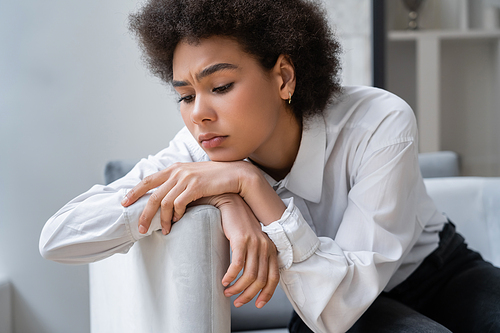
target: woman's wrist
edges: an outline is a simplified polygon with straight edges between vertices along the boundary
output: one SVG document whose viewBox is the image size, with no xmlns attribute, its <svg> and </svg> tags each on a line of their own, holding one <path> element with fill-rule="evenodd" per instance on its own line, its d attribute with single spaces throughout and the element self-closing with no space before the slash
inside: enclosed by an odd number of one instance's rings
<svg viewBox="0 0 500 333">
<path fill-rule="evenodd" d="M 234 205 L 239 203 L 240 202 L 244 202 L 242 197 L 240 195 L 233 193 L 224 193 L 222 194 L 213 196 L 201 199 L 206 199 L 205 203 L 203 204 L 208 204 L 213 206 L 219 209 L 226 205 Z"/>
<path fill-rule="evenodd" d="M 276 193 L 267 181 L 260 170 L 256 167 L 250 164 L 248 168 L 243 168 L 240 178 L 240 189 L 239 193 L 252 210 L 257 218 L 262 224 L 267 225 L 275 221 L 280 219 L 286 209 L 286 207 L 279 196 Z"/>
<path fill-rule="evenodd" d="M 284 204 L 265 178 L 260 169 L 250 163 L 241 161 L 242 162 L 230 162 L 233 163 L 241 163 L 237 166 L 232 164 L 231 170 L 237 170 L 237 186 L 232 184 L 230 188 L 226 188 L 229 192 L 223 193 L 216 195 L 199 199 L 190 205 L 209 204 L 219 208 L 219 206 L 235 200 L 234 196 L 238 196 L 242 198 L 250 208 L 259 221 L 265 225 L 267 225 L 281 218 L 286 208 Z"/>
</svg>

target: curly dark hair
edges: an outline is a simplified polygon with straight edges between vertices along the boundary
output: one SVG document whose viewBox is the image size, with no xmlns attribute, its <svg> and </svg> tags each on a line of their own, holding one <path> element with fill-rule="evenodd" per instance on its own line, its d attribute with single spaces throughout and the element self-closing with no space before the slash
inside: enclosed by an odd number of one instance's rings
<svg viewBox="0 0 500 333">
<path fill-rule="evenodd" d="M 217 35 L 236 39 L 245 51 L 256 58 L 266 70 L 273 68 L 280 54 L 288 56 L 294 66 L 296 74 L 296 86 L 291 107 L 297 119 L 301 122 L 310 116 L 321 113 L 332 99 L 342 91 L 340 81 L 340 59 L 341 47 L 330 29 L 325 11 L 319 2 L 306 0 L 150 0 L 136 13 L 130 15 L 130 29 L 138 38 L 144 53 L 146 63 L 152 73 L 167 83 L 173 80 L 172 63 L 174 50 L 181 39 L 195 44 L 201 39 Z"/>
</svg>

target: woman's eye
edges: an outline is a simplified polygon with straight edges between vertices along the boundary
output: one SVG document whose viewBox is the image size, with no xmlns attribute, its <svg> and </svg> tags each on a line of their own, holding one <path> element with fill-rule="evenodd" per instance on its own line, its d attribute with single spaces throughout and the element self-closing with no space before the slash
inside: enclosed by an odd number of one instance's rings
<svg viewBox="0 0 500 333">
<path fill-rule="evenodd" d="M 194 95 L 190 95 L 182 97 L 178 100 L 178 103 L 184 102 L 187 103 L 192 103 L 190 102 L 194 101 Z"/>
<path fill-rule="evenodd" d="M 212 92 L 221 93 L 227 92 L 233 85 L 233 83 L 230 83 L 228 84 L 214 88 L 212 91 Z"/>
</svg>

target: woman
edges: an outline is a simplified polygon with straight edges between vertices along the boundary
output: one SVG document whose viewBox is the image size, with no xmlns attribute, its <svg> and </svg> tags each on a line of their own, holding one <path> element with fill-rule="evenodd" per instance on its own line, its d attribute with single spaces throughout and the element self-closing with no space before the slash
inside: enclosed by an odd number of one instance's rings
<svg viewBox="0 0 500 333">
<path fill-rule="evenodd" d="M 159 229 L 167 236 L 173 223 L 179 220 L 189 205 L 210 204 L 220 208 L 224 230 L 233 251 L 232 263 L 222 281 L 227 297 L 238 294 L 235 307 L 249 302 L 258 294 L 255 304 L 261 309 L 271 297 L 279 280 L 296 312 L 290 323 L 290 332 L 449 332 L 500 331 L 499 271 L 468 249 L 447 219 L 439 213 L 426 193 L 417 163 L 417 132 L 413 113 L 404 101 L 385 91 L 364 87 L 341 87 L 339 81 L 339 45 L 330 32 L 323 10 L 318 4 L 304 0 L 222 1 L 198 0 L 151 0 L 136 14 L 131 16 L 131 29 L 138 35 L 151 71 L 174 87 L 179 96 L 180 109 L 185 125 L 165 150 L 140 162 L 128 175 L 106 187 L 97 185 L 67 204 L 47 222 L 40 240 L 41 253 L 47 258 L 62 262 L 85 263 L 128 251 L 134 242 Z"/>
</svg>

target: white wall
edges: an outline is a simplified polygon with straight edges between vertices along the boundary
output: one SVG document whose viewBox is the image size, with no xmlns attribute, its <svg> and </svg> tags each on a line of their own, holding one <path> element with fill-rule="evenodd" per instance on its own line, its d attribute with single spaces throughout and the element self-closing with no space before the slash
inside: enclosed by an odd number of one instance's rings
<svg viewBox="0 0 500 333">
<path fill-rule="evenodd" d="M 88 266 L 67 266 L 43 260 L 38 252 L 39 233 L 45 221 L 69 200 L 94 184 L 103 182 L 103 166 L 110 159 L 143 157 L 164 147 L 182 124 L 169 90 L 144 70 L 136 43 L 127 31 L 127 15 L 138 6 L 135 0 L 78 1 L 48 0 L 3 0 L 0 4 L 0 271 L 10 279 L 12 288 L 13 324 L 15 333 L 89 333 Z M 351 43 L 346 47 L 344 83 L 370 84 L 369 53 L 369 0 L 328 1 L 326 3 L 343 39 L 353 37 Z M 360 60 L 362 65 L 354 66 Z"/>
<path fill-rule="evenodd" d="M 96 1 L 28 0 L 3 0 L 0 4 L 0 269 L 12 282 L 13 321 L 14 331 L 18 333 L 71 333 L 89 332 L 88 283 L 87 266 L 67 266 L 47 261 L 41 258 L 38 252 L 39 233 L 45 221 L 65 203 L 94 184 L 102 182 L 103 167 L 108 160 L 119 158 L 137 158 L 156 152 L 165 146 L 181 125 L 174 99 L 168 96 L 169 89 L 161 85 L 147 73 L 142 64 L 136 43 L 127 31 L 127 15 L 137 7 L 137 1 L 121 0 Z"/>
<path fill-rule="evenodd" d="M 343 48 L 343 53 L 342 57 L 343 63 L 343 69 L 342 76 L 344 85 L 372 85 L 372 62 L 371 43 L 372 35 L 371 4 L 371 0 L 324 0 L 329 16 L 330 21 L 334 28 L 336 34 L 340 40 Z"/>
</svg>

